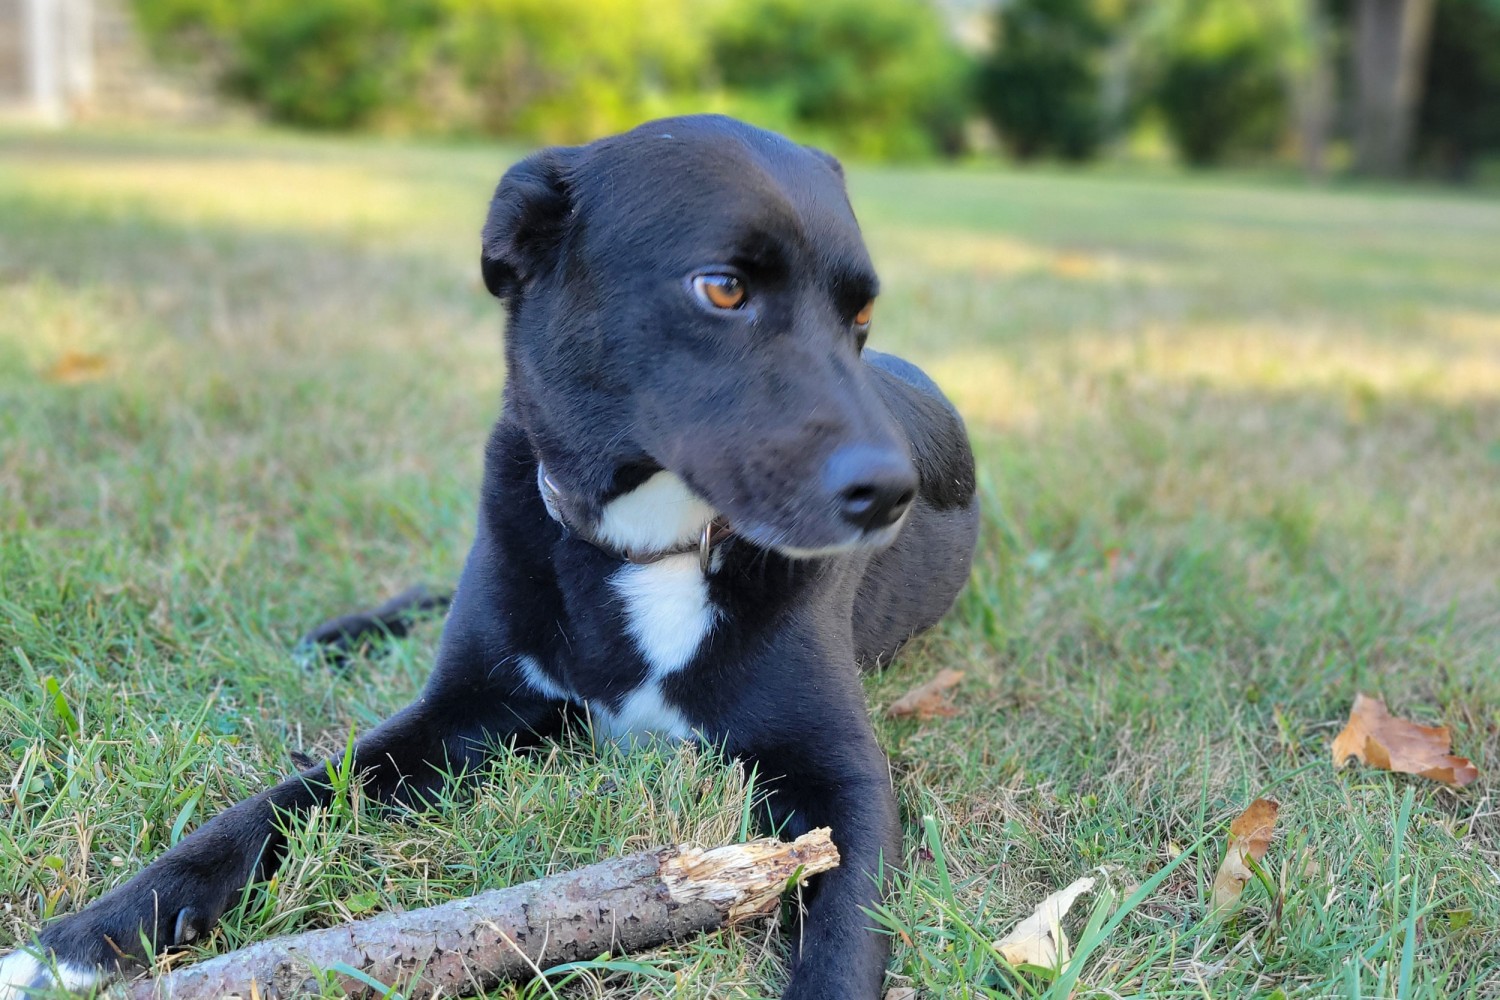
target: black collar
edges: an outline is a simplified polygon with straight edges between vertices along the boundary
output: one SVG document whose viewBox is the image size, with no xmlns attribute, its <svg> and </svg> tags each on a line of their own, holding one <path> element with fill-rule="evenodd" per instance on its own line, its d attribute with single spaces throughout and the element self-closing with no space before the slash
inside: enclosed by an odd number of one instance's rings
<svg viewBox="0 0 1500 1000">
<path fill-rule="evenodd" d="M 618 547 L 601 538 L 593 528 L 564 513 L 569 505 L 564 494 L 539 460 L 537 472 L 538 489 L 547 512 L 565 531 L 590 544 L 614 558 L 637 565 L 648 565 L 672 556 L 698 552 L 702 571 L 708 573 L 714 548 L 732 536 L 734 532 L 722 518 L 716 518 L 705 524 L 697 540 L 662 550 L 642 552 Z"/>
</svg>

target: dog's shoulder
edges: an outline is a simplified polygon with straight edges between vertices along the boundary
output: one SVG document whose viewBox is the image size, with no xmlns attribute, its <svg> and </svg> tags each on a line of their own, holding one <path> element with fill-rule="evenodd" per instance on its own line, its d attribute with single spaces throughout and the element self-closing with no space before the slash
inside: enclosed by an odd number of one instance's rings
<svg viewBox="0 0 1500 1000">
<path fill-rule="evenodd" d="M 977 491 L 973 456 L 963 422 L 956 409 L 933 380 L 916 365 L 897 356 L 866 348 L 862 355 L 878 394 L 907 437 L 918 472 L 921 496 L 938 509 L 966 507 Z"/>
</svg>

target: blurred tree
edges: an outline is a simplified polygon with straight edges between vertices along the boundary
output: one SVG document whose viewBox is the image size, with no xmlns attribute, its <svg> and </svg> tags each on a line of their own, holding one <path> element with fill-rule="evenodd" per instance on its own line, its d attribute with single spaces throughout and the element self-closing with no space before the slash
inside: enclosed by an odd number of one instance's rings
<svg viewBox="0 0 1500 1000">
<path fill-rule="evenodd" d="M 1014 0 L 999 7 L 995 14 L 996 36 L 993 50 L 980 65 L 976 81 L 978 103 L 1014 156 L 1025 161 L 1043 155 L 1081 161 L 1094 155 L 1102 141 L 1104 119 L 1102 70 L 1118 16 L 1096 0 Z"/>
<path fill-rule="evenodd" d="M 225 77 L 228 89 L 264 106 L 275 120 L 316 127 L 347 128 L 368 123 L 377 113 L 401 102 L 418 76 L 441 12 L 436 0 L 258 0 L 238 6 L 233 65 Z"/>
<path fill-rule="evenodd" d="M 927 0 L 644 0 L 132 0 L 158 52 L 197 60 L 227 92 L 242 96 L 277 120 L 320 127 L 357 127 L 379 122 L 432 131 L 476 131 L 556 142 L 578 141 L 625 128 L 647 118 L 699 109 L 732 113 L 856 155 L 879 158 L 958 151 L 968 110 L 966 59 L 949 39 L 943 20 Z"/>
<path fill-rule="evenodd" d="M 1286 133 L 1288 103 L 1285 55 L 1294 36 L 1295 6 L 1281 0 L 1181 0 L 1158 8 L 1152 33 L 1152 58 L 1146 61 L 1147 95 L 1161 113 L 1174 144 L 1185 161 L 1196 166 L 1214 165 L 1234 153 L 1272 150 Z"/>
<path fill-rule="evenodd" d="M 1500 0 L 1440 0 L 1436 8 L 1423 98 L 1417 121 L 1418 154 L 1421 160 L 1454 181 L 1468 179 L 1481 155 L 1500 152 L 1500 55 Z"/>
<path fill-rule="evenodd" d="M 158 55 L 178 59 L 222 55 L 203 51 L 204 47 L 223 44 L 235 23 L 236 4 L 229 0 L 132 0 L 137 21 Z"/>
<path fill-rule="evenodd" d="M 1354 131 L 1356 167 L 1362 173 L 1393 177 L 1406 169 L 1409 160 L 1415 113 L 1420 105 L 1435 0 L 1356 0 L 1354 7 Z"/>
<path fill-rule="evenodd" d="M 1310 178 L 1323 178 L 1327 171 L 1326 154 L 1335 120 L 1337 94 L 1334 68 L 1337 46 L 1333 15 L 1327 0 L 1297 0 L 1294 16 L 1295 22 L 1287 57 L 1300 153 L 1304 169 Z"/>
<path fill-rule="evenodd" d="M 755 101 L 762 122 L 793 128 L 809 139 L 859 156 L 905 157 L 959 151 L 967 108 L 966 64 L 936 11 L 924 0 L 744 0 L 724 5 L 713 29 L 713 53 L 724 86 Z"/>
<path fill-rule="evenodd" d="M 194 58 L 207 63 L 223 89 L 265 109 L 271 119 L 310 127 L 355 128 L 406 99 L 425 59 L 441 16 L 440 0 L 257 0 L 245 4 L 224 0 L 135 0 L 136 14 L 158 51 L 176 58 Z"/>
<path fill-rule="evenodd" d="M 703 5 L 689 0 L 450 0 L 441 66 L 456 66 L 461 86 L 474 95 L 477 106 L 474 125 L 491 134 L 523 135 L 549 142 L 575 142 L 627 128 L 648 118 L 678 110 L 710 81 L 708 34 L 702 22 Z"/>
</svg>

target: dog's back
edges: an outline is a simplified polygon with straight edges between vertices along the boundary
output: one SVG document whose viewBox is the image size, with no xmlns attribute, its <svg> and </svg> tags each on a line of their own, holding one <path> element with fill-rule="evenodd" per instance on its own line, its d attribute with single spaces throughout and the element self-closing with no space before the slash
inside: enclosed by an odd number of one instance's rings
<svg viewBox="0 0 1500 1000">
<path fill-rule="evenodd" d="M 920 483 L 911 518 L 890 546 L 874 554 L 857 591 L 852 611 L 856 652 L 861 665 L 884 664 L 908 638 L 932 626 L 946 613 L 967 580 L 980 525 L 972 452 L 960 416 L 935 383 L 918 367 L 901 358 L 866 348 L 862 357 L 876 374 L 872 383 L 909 440 Z"/>
</svg>

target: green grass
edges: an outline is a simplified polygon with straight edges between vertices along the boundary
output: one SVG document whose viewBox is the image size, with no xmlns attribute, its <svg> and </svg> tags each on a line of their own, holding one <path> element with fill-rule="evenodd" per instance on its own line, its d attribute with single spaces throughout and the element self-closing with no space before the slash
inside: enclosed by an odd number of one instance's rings
<svg viewBox="0 0 1500 1000">
<path fill-rule="evenodd" d="M 1494 800 L 1500 729 L 1500 203 L 1427 193 L 1332 191 L 1049 173 L 853 170 L 850 185 L 885 284 L 873 341 L 926 365 L 966 413 L 980 461 L 987 521 L 971 585 L 946 623 L 868 688 L 908 823 L 907 857 L 880 922 L 898 938 L 890 982 L 932 997 L 1034 996 L 1049 984 L 1005 971 L 988 946 L 1049 891 L 1105 868 L 1109 891 L 1074 908 L 1075 996 L 1500 997 L 1500 843 Z M 490 189 L 514 151 L 291 139 L 286 136 L 0 135 L 0 945 L 118 884 L 210 813 L 289 771 L 292 751 L 331 752 L 414 693 L 434 652 L 435 624 L 341 677 L 297 668 L 286 651 L 303 627 L 421 581 L 453 580 L 470 536 L 482 442 L 500 398 L 500 312 L 477 281 L 478 228 Z M 742 773 L 708 753 L 593 749 L 582 735 L 538 756 L 498 760 L 477 795 L 403 822 L 348 802 L 299 826 L 284 871 L 228 919 L 212 950 L 395 907 L 416 907 L 659 842 L 736 840 L 748 792 Z M 779 990 L 785 939 L 759 924 L 635 959 L 646 971 L 592 970 L 552 989 L 566 997 L 768 997 Z M 1460 793 L 1418 779 L 1330 766 L 1328 746 L 1358 689 L 1384 695 L 1397 713 L 1448 723 L 1482 778 Z M 1215 927 L 1203 907 L 1228 821 L 1257 794 L 1282 801 L 1280 833 L 1264 864 L 1282 905 L 1253 883 L 1239 912 Z M 967 670 L 955 719 L 890 723 L 880 708 L 943 665 Z M 551 996 L 537 983 L 499 996 Z"/>
</svg>

